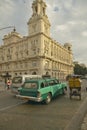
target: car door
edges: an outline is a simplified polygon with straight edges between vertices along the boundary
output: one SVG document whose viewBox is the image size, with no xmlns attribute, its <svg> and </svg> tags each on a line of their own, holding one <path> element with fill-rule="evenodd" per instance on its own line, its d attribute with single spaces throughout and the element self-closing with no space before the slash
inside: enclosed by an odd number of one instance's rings
<svg viewBox="0 0 87 130">
<path fill-rule="evenodd" d="M 58 80 L 56 79 L 54 79 L 50 81 L 51 91 L 52 91 L 52 95 L 55 96 L 59 94 L 60 94 L 61 88 L 61 86 Z"/>
<path fill-rule="evenodd" d="M 42 99 L 45 100 L 46 99 L 48 94 L 50 91 L 50 87 L 46 81 L 42 81 L 41 83 L 40 81 L 40 87 L 39 91 L 41 94 Z"/>
</svg>

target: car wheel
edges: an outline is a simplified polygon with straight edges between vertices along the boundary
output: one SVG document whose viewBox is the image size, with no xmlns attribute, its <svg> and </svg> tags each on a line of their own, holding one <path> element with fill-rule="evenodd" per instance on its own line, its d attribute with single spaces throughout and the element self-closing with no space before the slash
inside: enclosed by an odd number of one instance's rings
<svg viewBox="0 0 87 130">
<path fill-rule="evenodd" d="M 52 97 L 50 93 L 49 92 L 46 98 L 45 103 L 48 104 L 51 102 Z"/>
</svg>

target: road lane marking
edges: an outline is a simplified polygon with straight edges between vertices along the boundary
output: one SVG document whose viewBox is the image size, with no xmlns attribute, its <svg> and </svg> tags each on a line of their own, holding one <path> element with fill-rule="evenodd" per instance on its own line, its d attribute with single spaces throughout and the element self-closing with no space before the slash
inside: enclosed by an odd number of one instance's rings
<svg viewBox="0 0 87 130">
<path fill-rule="evenodd" d="M 5 107 L 0 109 L 0 111 L 2 111 L 15 107 L 24 103 L 26 103 L 26 101 L 23 101 L 25 102 L 21 102 L 10 106 Z"/>
</svg>

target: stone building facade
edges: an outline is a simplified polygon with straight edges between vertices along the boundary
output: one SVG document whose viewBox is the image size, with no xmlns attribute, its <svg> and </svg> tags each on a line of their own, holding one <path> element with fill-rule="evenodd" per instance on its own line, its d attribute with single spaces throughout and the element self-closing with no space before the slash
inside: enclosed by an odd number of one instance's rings
<svg viewBox="0 0 87 130">
<path fill-rule="evenodd" d="M 73 56 L 71 48 L 71 44 L 67 43 L 66 43 L 63 45 L 62 45 L 54 40 L 50 37 L 50 28 L 51 26 L 48 18 L 46 14 L 46 3 L 42 0 L 34 0 L 32 4 L 32 11 L 33 11 L 32 15 L 27 24 L 28 26 L 28 36 L 21 36 L 15 29 L 10 33 L 4 36 L 3 41 L 3 45 L 0 46 L 0 75 L 4 75 L 7 73 L 9 73 L 12 77 L 16 75 L 29 74 L 41 74 L 39 75 L 49 74 L 53 77 L 60 78 L 58 79 L 63 79 L 69 74 L 73 73 Z"/>
</svg>

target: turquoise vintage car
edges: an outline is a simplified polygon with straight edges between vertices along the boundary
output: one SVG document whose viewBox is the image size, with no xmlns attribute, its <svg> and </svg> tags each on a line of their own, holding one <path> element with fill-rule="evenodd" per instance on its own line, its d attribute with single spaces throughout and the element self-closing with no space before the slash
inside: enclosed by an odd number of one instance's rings
<svg viewBox="0 0 87 130">
<path fill-rule="evenodd" d="M 44 101 L 46 104 L 50 103 L 52 98 L 58 95 L 63 94 L 64 94 L 64 93 L 67 88 L 67 84 L 65 83 L 60 83 L 59 80 L 58 80 L 54 78 L 45 78 L 47 79 L 42 78 L 40 79 L 33 79 L 25 81 L 25 82 L 22 87 L 18 89 L 19 94 L 15 96 L 19 98 L 26 99 L 38 102 Z"/>
</svg>

